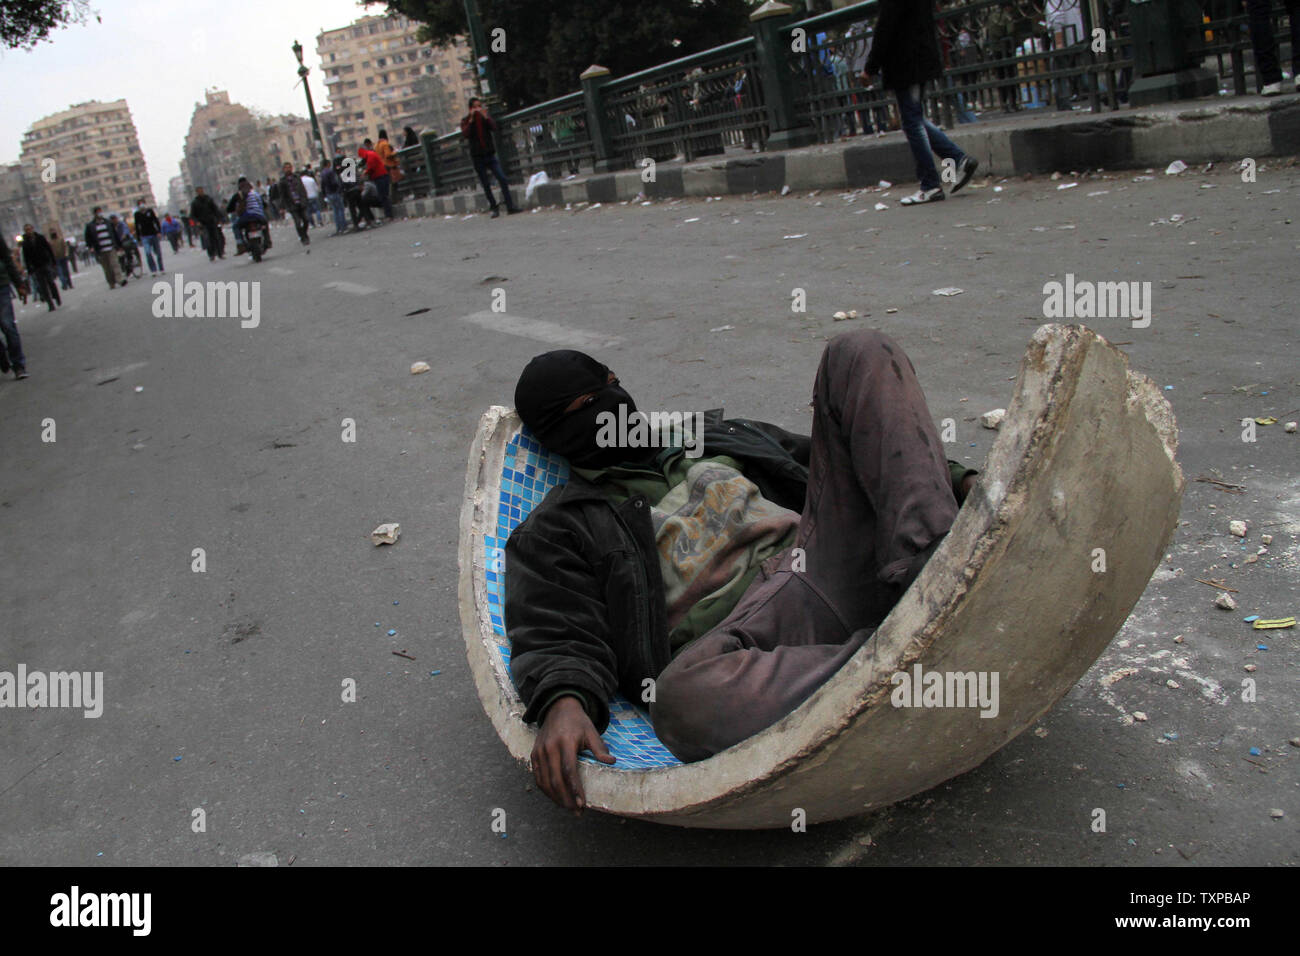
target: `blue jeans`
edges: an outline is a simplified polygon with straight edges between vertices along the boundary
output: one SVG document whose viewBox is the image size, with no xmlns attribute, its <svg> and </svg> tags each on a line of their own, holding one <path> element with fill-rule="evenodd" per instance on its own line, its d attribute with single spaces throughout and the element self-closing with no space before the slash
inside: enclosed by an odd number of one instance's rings
<svg viewBox="0 0 1300 956">
<path fill-rule="evenodd" d="M 143 245 L 150 272 L 164 272 L 160 240 L 158 235 L 142 236 L 140 241 Z"/>
<path fill-rule="evenodd" d="M 941 188 L 942 181 L 934 163 L 932 152 L 943 158 L 959 162 L 967 155 L 953 143 L 941 130 L 925 117 L 921 97 L 921 86 L 913 86 L 909 88 L 899 88 L 894 91 L 898 102 L 901 124 L 914 157 L 917 175 L 922 190 Z"/>
<path fill-rule="evenodd" d="M 309 217 L 314 217 L 316 227 L 323 226 L 322 205 L 319 197 L 311 197 L 308 202 L 308 211 Z"/>
<path fill-rule="evenodd" d="M 375 184 L 376 188 L 381 200 L 384 209 L 386 222 L 394 218 L 394 213 L 390 196 L 391 179 L 390 175 L 386 174 L 378 177 L 373 177 L 371 181 Z"/>
<path fill-rule="evenodd" d="M 488 199 L 491 209 L 496 210 L 498 206 L 493 194 L 489 177 L 489 171 L 498 180 L 507 208 L 511 209 L 515 208 L 509 189 L 507 180 L 497 155 L 473 156 L 474 166 Z"/>
<path fill-rule="evenodd" d="M 343 232 L 347 229 L 346 211 L 343 197 L 341 193 L 326 194 L 330 204 L 336 229 L 336 232 Z"/>
<path fill-rule="evenodd" d="M 70 272 L 70 259 L 66 257 L 57 260 L 57 267 L 60 279 L 61 287 L 66 290 L 73 288 Z"/>
<path fill-rule="evenodd" d="M 0 292 L 0 332 L 3 336 L 3 342 L 0 342 L 0 365 L 20 371 L 25 370 L 25 357 L 23 353 L 21 341 L 16 325 L 12 303 L 12 294 L 7 284 Z"/>
</svg>

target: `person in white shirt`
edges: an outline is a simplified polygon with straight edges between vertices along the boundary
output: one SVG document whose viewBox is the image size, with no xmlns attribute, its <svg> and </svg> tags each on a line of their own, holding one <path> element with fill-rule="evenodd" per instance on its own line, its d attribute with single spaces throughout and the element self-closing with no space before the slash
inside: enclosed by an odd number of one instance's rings
<svg viewBox="0 0 1300 956">
<path fill-rule="evenodd" d="M 301 179 L 308 198 L 308 218 L 314 218 L 315 223 L 318 227 L 323 225 L 322 205 L 320 199 L 320 191 L 316 180 L 309 170 L 301 174 Z"/>
</svg>

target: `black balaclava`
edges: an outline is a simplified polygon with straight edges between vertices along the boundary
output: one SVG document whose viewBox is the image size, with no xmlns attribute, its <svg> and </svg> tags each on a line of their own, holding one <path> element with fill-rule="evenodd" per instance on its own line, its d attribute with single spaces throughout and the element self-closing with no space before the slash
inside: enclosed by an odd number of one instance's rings
<svg viewBox="0 0 1300 956">
<path fill-rule="evenodd" d="M 592 357 L 574 350 L 556 350 L 533 357 L 521 374 L 515 390 L 515 406 L 521 418 L 548 450 L 563 456 L 576 466 L 591 469 L 606 468 L 623 461 L 639 460 L 644 457 L 645 449 L 599 446 L 596 441 L 600 427 L 597 417 L 606 412 L 619 416 L 619 406 L 626 406 L 625 418 L 637 411 L 633 398 L 616 383 L 608 383 L 610 370 Z M 566 412 L 566 408 L 576 397 L 593 392 L 594 398 L 574 411 Z"/>
</svg>

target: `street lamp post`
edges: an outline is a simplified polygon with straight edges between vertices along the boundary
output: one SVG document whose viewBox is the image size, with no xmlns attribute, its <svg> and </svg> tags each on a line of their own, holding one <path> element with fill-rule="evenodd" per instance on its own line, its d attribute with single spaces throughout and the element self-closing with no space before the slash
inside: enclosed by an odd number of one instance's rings
<svg viewBox="0 0 1300 956">
<path fill-rule="evenodd" d="M 306 96 L 309 114 L 311 120 L 314 138 L 319 148 L 323 163 L 329 164 L 330 160 L 320 130 L 307 78 L 310 70 L 303 64 L 303 46 L 295 39 L 292 49 L 299 64 L 298 74 L 302 81 Z"/>
</svg>

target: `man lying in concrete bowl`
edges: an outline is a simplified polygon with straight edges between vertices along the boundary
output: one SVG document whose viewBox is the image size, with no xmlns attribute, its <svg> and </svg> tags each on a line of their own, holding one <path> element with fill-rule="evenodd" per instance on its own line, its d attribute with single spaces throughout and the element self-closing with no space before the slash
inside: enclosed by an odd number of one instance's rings
<svg viewBox="0 0 1300 956">
<path fill-rule="evenodd" d="M 682 761 L 700 761 L 755 734 L 791 712 L 854 655 L 914 580 L 949 529 L 977 473 L 946 458 L 910 361 L 898 344 L 882 332 L 864 330 L 836 337 L 825 349 L 815 383 L 812 439 L 754 420 L 721 418 L 721 412 L 669 417 L 659 434 L 641 424 L 633 399 L 606 366 L 581 352 L 562 350 L 535 356 L 523 370 L 514 395 L 518 414 L 547 449 L 570 460 L 570 482 L 550 493 L 514 531 L 506 545 L 505 622 L 512 649 L 512 672 L 529 720 L 540 724 L 530 762 L 539 787 L 558 804 L 580 812 L 585 800 L 577 770 L 578 753 L 587 748 L 601 762 L 614 763 L 599 735 L 609 724 L 609 700 L 618 691 L 632 701 L 650 700 L 650 719 L 662 743 Z"/>
</svg>

